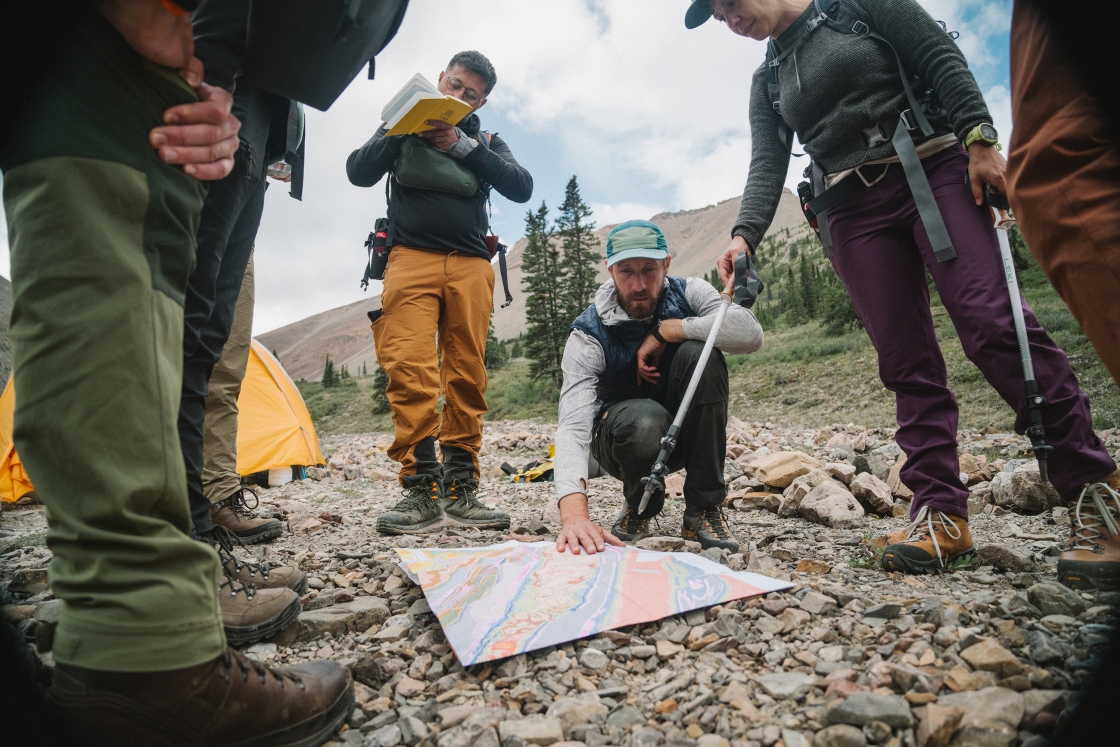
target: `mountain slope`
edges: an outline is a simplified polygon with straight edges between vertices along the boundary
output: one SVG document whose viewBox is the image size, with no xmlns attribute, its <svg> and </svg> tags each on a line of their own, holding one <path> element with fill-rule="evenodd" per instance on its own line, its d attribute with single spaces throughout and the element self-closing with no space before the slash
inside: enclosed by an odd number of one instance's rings
<svg viewBox="0 0 1120 747">
<path fill-rule="evenodd" d="M 353 374 L 364 364 L 371 369 L 377 362 L 366 312 L 380 306 L 379 295 L 368 299 L 323 312 L 257 337 L 269 349 L 275 351 L 293 379 L 319 380 L 327 354 L 337 365 L 347 365 Z M 736 197 L 702 208 L 655 215 L 650 219 L 664 231 L 673 260 L 671 272 L 684 277 L 706 275 L 730 242 L 730 229 L 737 215 L 740 199 Z M 500 277 L 495 280 L 495 335 L 502 341 L 517 336 L 525 330 L 525 295 L 521 288 L 521 258 L 526 240 L 520 239 L 509 252 L 507 260 L 510 286 L 514 301 L 509 308 L 500 308 L 503 299 Z M 789 229 L 797 230 L 805 225 L 796 196 L 787 190 L 783 194 L 769 233 Z M 616 224 L 602 226 L 595 232 L 602 242 L 597 252 L 604 257 L 606 236 Z M 607 278 L 606 267 L 601 265 L 599 273 L 601 281 Z"/>
</svg>

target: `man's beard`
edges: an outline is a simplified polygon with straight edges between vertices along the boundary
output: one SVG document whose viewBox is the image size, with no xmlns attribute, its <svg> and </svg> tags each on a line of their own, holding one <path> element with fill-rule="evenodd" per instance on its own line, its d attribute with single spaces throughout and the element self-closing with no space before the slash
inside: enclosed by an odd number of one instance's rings
<svg viewBox="0 0 1120 747">
<path fill-rule="evenodd" d="M 644 295 L 634 298 L 639 294 L 635 294 L 629 297 L 623 297 L 621 293 L 618 294 L 619 305 L 627 314 L 632 319 L 638 320 L 650 318 L 656 309 L 660 298 L 661 290 L 659 288 L 657 293 L 652 295 Z"/>
</svg>

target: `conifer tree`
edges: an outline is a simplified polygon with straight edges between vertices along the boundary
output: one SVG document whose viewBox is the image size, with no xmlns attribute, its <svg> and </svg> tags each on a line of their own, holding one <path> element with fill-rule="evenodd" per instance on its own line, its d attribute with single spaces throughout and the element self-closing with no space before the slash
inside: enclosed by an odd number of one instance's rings
<svg viewBox="0 0 1120 747">
<path fill-rule="evenodd" d="M 564 293 L 565 280 L 560 269 L 560 254 L 548 228 L 548 208 L 543 201 L 537 212 L 529 211 L 526 216 L 526 245 L 522 260 L 522 287 L 527 296 L 526 307 L 527 334 L 524 344 L 525 355 L 532 360 L 531 375 L 536 379 L 547 377 L 557 386 L 560 379 L 560 366 L 564 345 L 572 318 L 568 318 L 568 299 Z"/>
<path fill-rule="evenodd" d="M 563 248 L 560 268 L 564 286 L 565 315 L 569 324 L 592 303 L 600 283 L 597 277 L 597 270 L 602 258 L 595 250 L 600 244 L 600 240 L 594 235 L 595 223 L 591 220 L 592 210 L 582 201 L 576 176 L 572 176 L 567 185 L 564 200 L 554 226 L 554 231 Z"/>
<path fill-rule="evenodd" d="M 323 388 L 330 388 L 335 386 L 338 382 L 335 367 L 328 354 L 326 358 L 324 371 L 322 376 L 321 383 Z"/>
<path fill-rule="evenodd" d="M 513 342 L 510 349 L 510 358 L 515 359 L 523 357 L 523 350 L 520 334 Z"/>
<path fill-rule="evenodd" d="M 374 414 L 382 414 L 390 412 L 390 406 L 387 398 L 386 391 L 389 381 L 388 373 L 378 365 L 373 375 L 372 388 L 372 410 Z"/>
<path fill-rule="evenodd" d="M 782 312 L 788 325 L 797 325 L 806 322 L 806 312 L 803 299 L 800 293 L 797 281 L 795 277 L 792 265 L 787 265 L 787 276 L 784 283 L 782 301 L 781 299 Z"/>
<path fill-rule="evenodd" d="M 850 298 L 843 284 L 835 273 L 831 272 L 824 286 L 822 310 L 822 328 L 828 336 L 841 336 L 851 330 L 863 328 L 863 324 L 855 310 Z"/>
<path fill-rule="evenodd" d="M 820 301 L 818 289 L 814 276 L 813 268 L 809 261 L 807 254 L 801 254 L 798 273 L 800 285 L 800 295 L 805 314 L 806 321 L 819 317 Z"/>
</svg>

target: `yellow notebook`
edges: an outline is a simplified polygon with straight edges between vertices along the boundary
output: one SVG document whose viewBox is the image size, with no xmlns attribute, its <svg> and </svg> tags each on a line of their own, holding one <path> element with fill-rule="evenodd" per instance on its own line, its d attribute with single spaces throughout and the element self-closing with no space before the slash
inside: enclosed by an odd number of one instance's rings
<svg viewBox="0 0 1120 747">
<path fill-rule="evenodd" d="M 424 123 L 428 120 L 437 120 L 455 125 L 472 111 L 471 106 L 459 99 L 444 95 L 423 76 L 418 73 L 396 94 L 382 110 L 382 118 L 389 127 L 388 136 L 412 134 L 433 129 L 433 127 Z"/>
</svg>

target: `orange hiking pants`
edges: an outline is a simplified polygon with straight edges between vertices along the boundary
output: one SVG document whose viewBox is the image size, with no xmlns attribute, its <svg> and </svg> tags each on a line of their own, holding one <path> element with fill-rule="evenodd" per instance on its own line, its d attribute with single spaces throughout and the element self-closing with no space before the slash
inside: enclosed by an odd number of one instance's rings
<svg viewBox="0 0 1120 747">
<path fill-rule="evenodd" d="M 382 294 L 382 315 L 372 326 L 378 363 L 388 373 L 389 383 L 386 392 L 396 433 L 388 454 L 401 465 L 400 478 L 417 473 L 416 445 L 430 437 L 438 439 L 447 461 L 449 449 L 468 453 L 473 464 L 473 475 L 446 475 L 447 480 L 456 477 L 479 477 L 478 453 L 481 445 L 488 379 L 483 359 L 493 303 L 494 273 L 488 260 L 477 257 L 394 246 L 389 256 Z M 441 390 L 443 395 L 442 413 L 437 410 Z"/>
<path fill-rule="evenodd" d="M 1120 146 L 1110 141 L 1098 107 L 1038 12 L 1023 2 L 1015 3 L 1011 37 L 1011 80 L 1014 127 L 1009 150 L 1009 194 L 1019 225 L 1035 258 L 1082 328 L 1116 382 L 1120 385 Z"/>
</svg>

